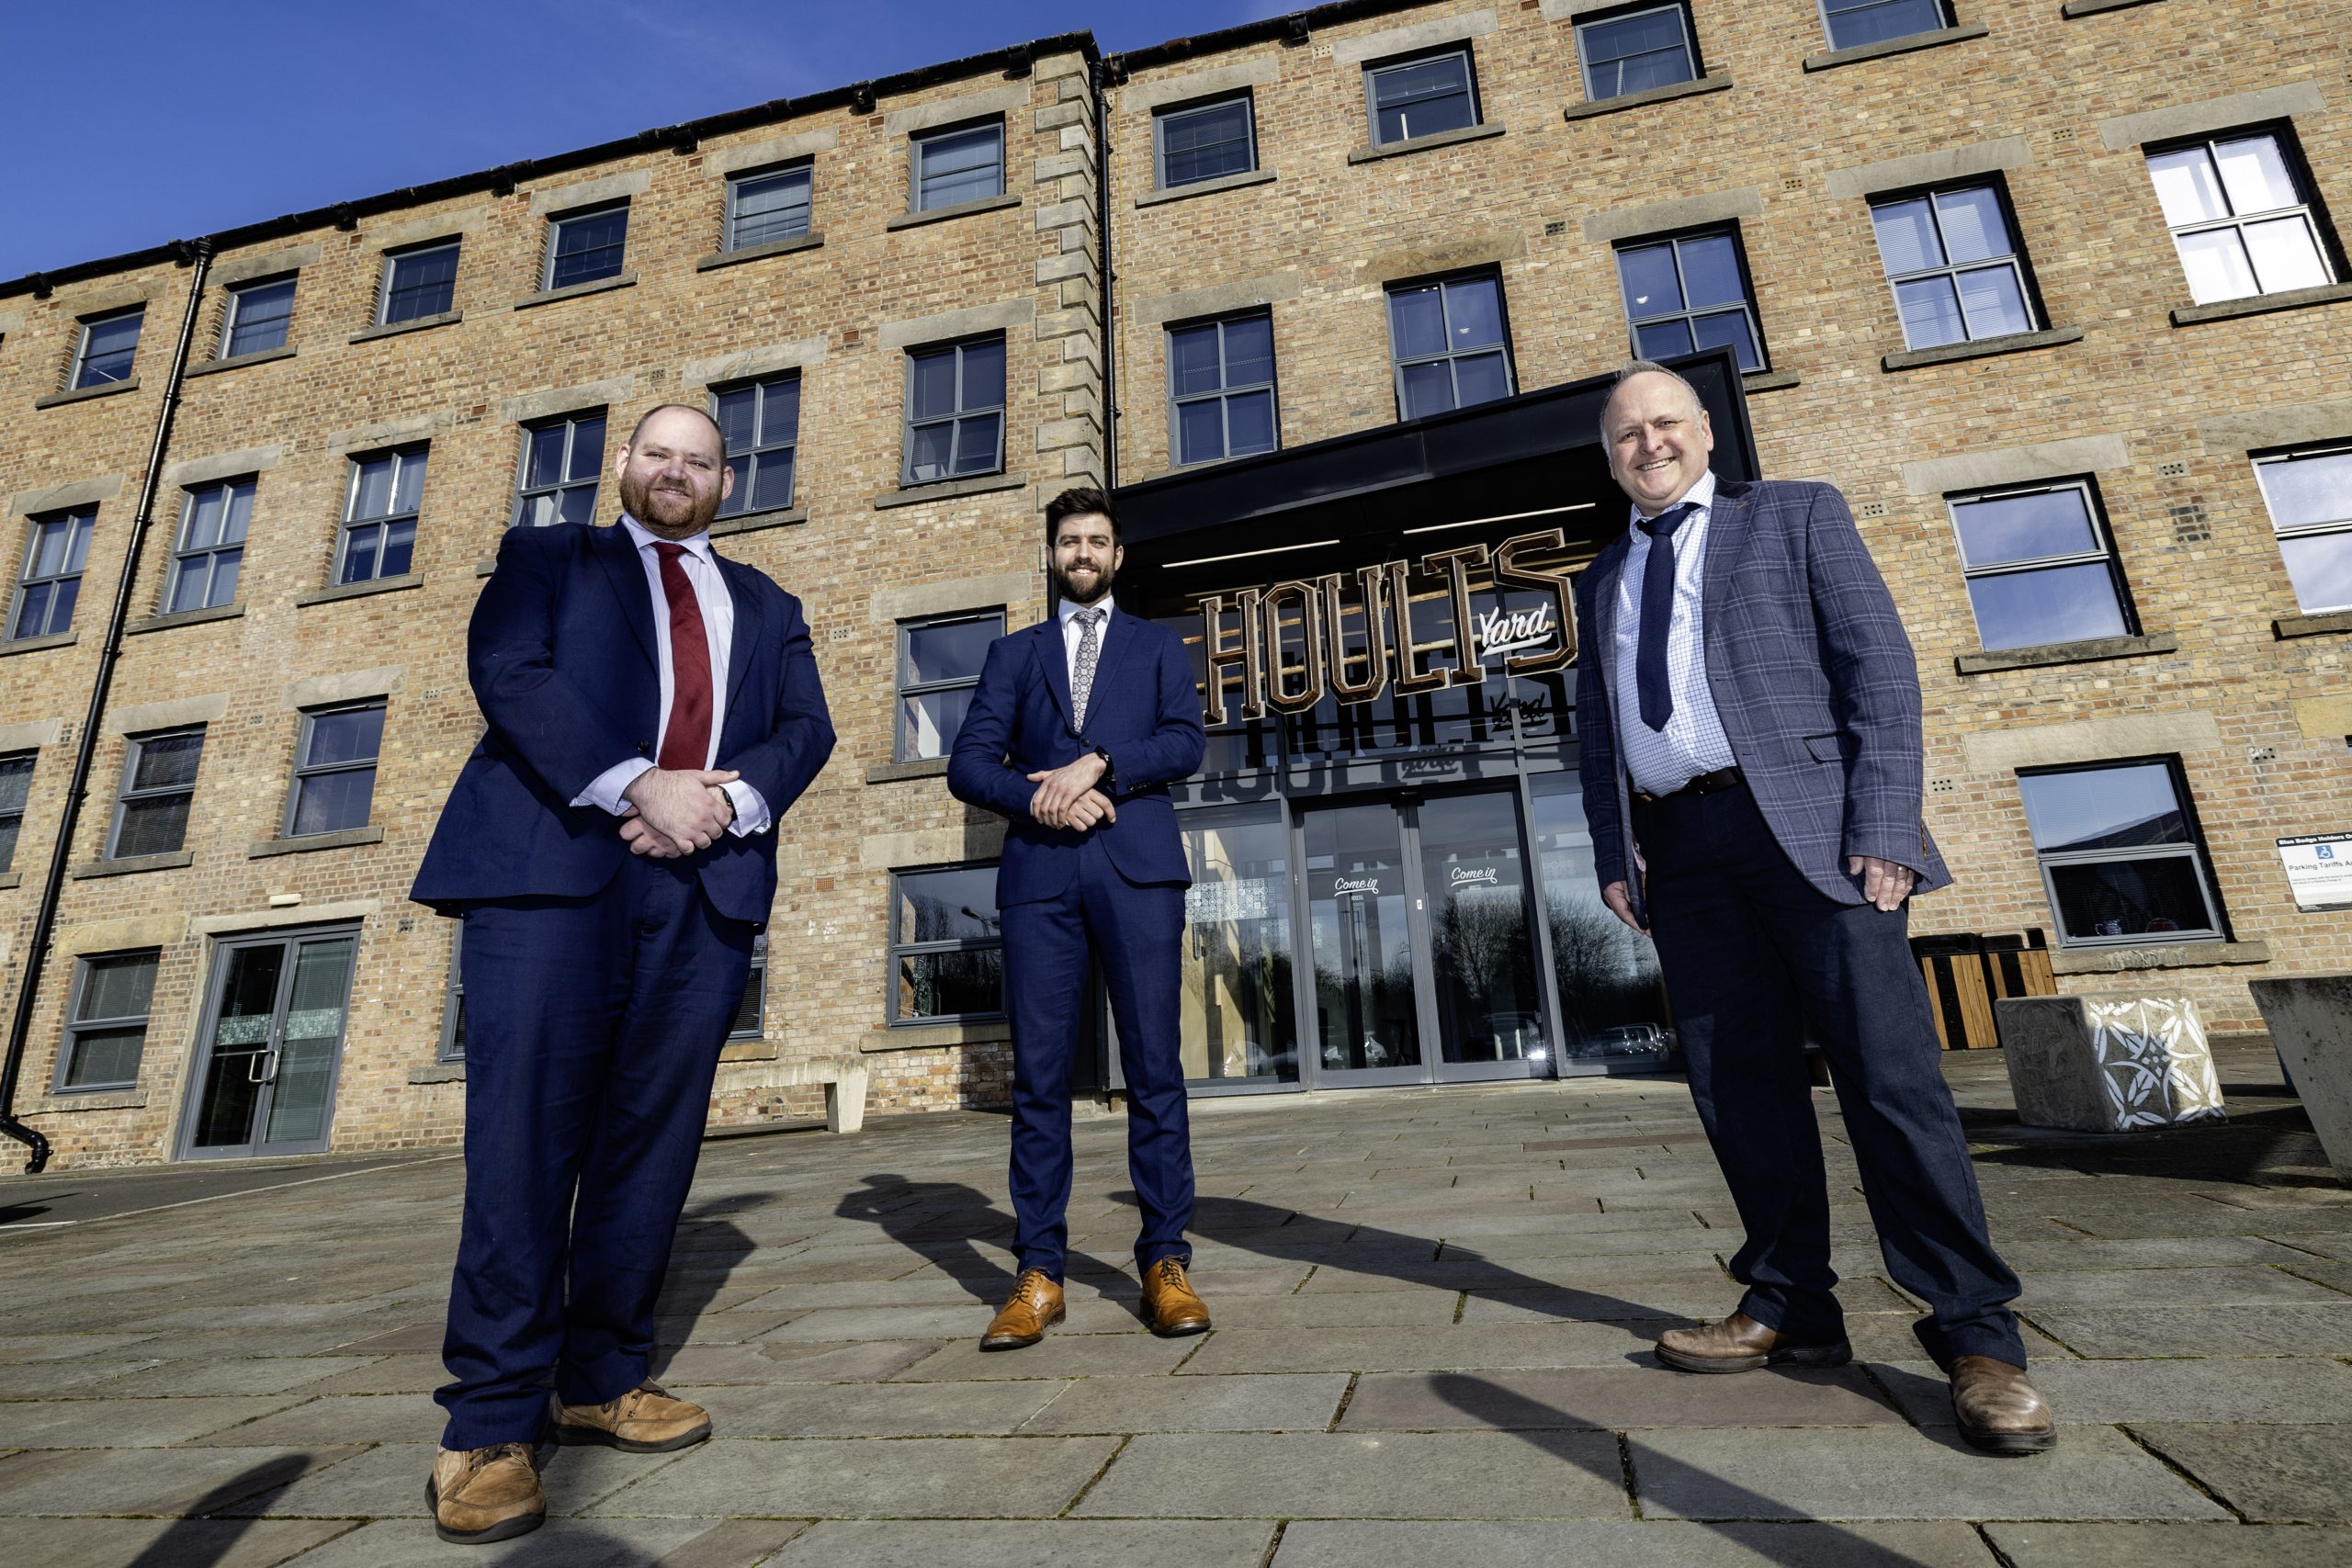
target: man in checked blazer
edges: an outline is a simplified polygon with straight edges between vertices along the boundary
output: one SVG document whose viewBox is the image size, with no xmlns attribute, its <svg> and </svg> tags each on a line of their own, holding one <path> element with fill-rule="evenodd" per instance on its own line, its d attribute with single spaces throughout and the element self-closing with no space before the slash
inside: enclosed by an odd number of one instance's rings
<svg viewBox="0 0 2352 1568">
<path fill-rule="evenodd" d="M 1603 899 L 1630 927 L 1655 936 L 1699 1111 L 1747 1232 L 1730 1269 L 1747 1294 L 1724 1322 L 1662 1336 L 1659 1360 L 1690 1372 L 1735 1372 L 1770 1365 L 1840 1366 L 1851 1358 L 1836 1297 L 1826 1179 L 1802 1052 L 1808 1026 L 1825 1052 L 1890 1276 L 1929 1307 L 1915 1332 L 1949 1377 L 1961 1432 L 1980 1450 L 2009 1455 L 2042 1451 L 2055 1442 L 2051 1412 L 2024 1377 L 2026 1357 L 2010 1302 L 2020 1286 L 1992 1247 L 1966 1145 L 1945 1078 L 1923 979 L 1907 944 L 1906 898 L 1951 881 L 1922 819 L 1921 698 L 1913 654 L 1894 604 L 1837 490 L 1818 482 L 1719 482 L 1709 468 L 1713 432 L 1694 390 L 1674 372 L 1643 361 L 1622 372 L 1601 419 L 1611 475 L 1634 504 L 1628 530 L 1605 548 L 1578 582 L 1580 771 Z"/>
<path fill-rule="evenodd" d="M 1112 590 L 1124 554 L 1110 499 L 1095 489 L 1074 489 L 1055 496 L 1046 512 L 1057 605 L 1046 621 L 994 641 L 949 759 L 948 785 L 957 798 L 1009 818 L 997 890 L 1015 1062 L 1009 1186 L 1016 1217 L 1016 1284 L 979 1342 L 983 1351 L 1032 1346 L 1064 1314 L 1065 1213 L 1071 1185 L 1070 1077 L 1090 964 L 1100 964 L 1116 1026 L 1126 1085 L 1130 1175 L 1142 1215 L 1136 1252 L 1148 1325 L 1163 1337 L 1204 1332 L 1210 1315 L 1186 1278 L 1193 1193 L 1185 1084 L 1179 1054 L 1180 951 L 1190 874 L 1167 785 L 1199 768 L 1205 742 L 1192 662 L 1176 633 L 1118 609 Z"/>
</svg>

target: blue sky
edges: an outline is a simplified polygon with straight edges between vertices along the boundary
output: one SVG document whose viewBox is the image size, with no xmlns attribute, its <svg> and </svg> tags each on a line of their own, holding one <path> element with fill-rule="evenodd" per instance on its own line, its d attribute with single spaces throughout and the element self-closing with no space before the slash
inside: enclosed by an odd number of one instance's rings
<svg viewBox="0 0 2352 1568">
<path fill-rule="evenodd" d="M 1306 0 L 707 0 L 664 6 L 647 0 L 402 0 L 392 6 L 261 0 L 222 6 L 151 0 L 73 6 L 0 0 L 0 59 L 12 62 L 0 109 L 7 174 L 0 191 L 0 277 L 13 277 L 516 160 L 561 152 L 657 126 L 889 73 L 1063 31 L 1089 28 L 1113 52 L 1296 9 Z"/>
</svg>

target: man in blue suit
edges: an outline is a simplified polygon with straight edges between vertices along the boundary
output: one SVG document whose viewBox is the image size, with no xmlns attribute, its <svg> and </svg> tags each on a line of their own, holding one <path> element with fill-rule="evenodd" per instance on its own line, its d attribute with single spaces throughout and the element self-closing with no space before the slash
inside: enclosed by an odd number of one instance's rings
<svg viewBox="0 0 2352 1568">
<path fill-rule="evenodd" d="M 775 896 L 776 821 L 814 779 L 835 741 L 799 604 L 760 571 L 716 555 L 707 529 L 732 482 L 717 426 L 701 409 L 664 404 L 642 419 L 615 465 L 624 511 L 615 527 L 512 527 L 469 625 L 469 673 L 487 730 L 459 774 L 411 896 L 464 921 L 461 964 L 467 1008 L 467 1189 L 443 1356 L 456 1381 L 435 1394 L 449 1416 L 429 1484 L 438 1534 L 456 1542 L 499 1540 L 536 1528 L 544 1515 L 532 1447 L 551 1417 L 560 1441 L 665 1451 L 708 1437 L 707 1414 L 647 1382 L 656 1301 L 697 1154 L 718 1054 L 748 978 L 752 941 Z"/>
<path fill-rule="evenodd" d="M 951 792 L 1010 820 L 997 887 L 1015 1061 L 1009 1186 L 1017 1219 L 1015 1287 L 979 1342 L 984 1351 L 1034 1345 L 1064 1314 L 1065 1213 L 1071 1184 L 1070 1080 L 1091 964 L 1101 964 L 1118 1035 L 1128 1095 L 1129 1168 L 1143 1222 L 1136 1250 L 1149 1326 L 1165 1337 L 1205 1331 L 1210 1315 L 1186 1278 L 1193 1192 L 1185 1087 L 1179 1052 L 1180 948 L 1190 875 L 1167 786 L 1199 768 L 1205 742 L 1192 663 L 1177 634 L 1118 609 L 1112 590 L 1124 554 L 1110 501 L 1098 489 L 1073 489 L 1055 497 L 1046 511 L 1057 614 L 992 644 L 949 761 Z"/>
<path fill-rule="evenodd" d="M 1730 1267 L 1747 1295 L 1724 1322 L 1661 1337 L 1658 1359 L 1685 1371 L 1734 1372 L 1769 1365 L 1838 1366 L 1851 1358 L 1834 1287 L 1826 1179 L 1802 1052 L 1808 1024 L 1825 1052 L 1890 1276 L 1930 1308 L 1915 1331 L 1949 1377 L 1961 1432 L 1992 1453 L 2037 1453 L 2055 1442 L 2051 1413 L 2025 1378 L 2026 1355 L 2010 1302 L 2020 1287 L 1991 1245 L 1964 1136 L 1945 1079 L 1922 976 L 1908 949 L 1906 898 L 1951 881 L 1923 821 L 1921 699 L 1913 655 L 1894 604 L 1837 490 L 1806 482 L 1720 483 L 1709 468 L 1713 434 L 1693 389 L 1672 371 L 1643 362 L 1621 374 L 1601 421 L 1612 476 L 1633 502 L 1631 526 L 1600 554 L 1578 582 L 1580 771 L 1603 899 L 1629 926 L 1655 936 L 1699 1111 L 1747 1231 Z"/>
</svg>

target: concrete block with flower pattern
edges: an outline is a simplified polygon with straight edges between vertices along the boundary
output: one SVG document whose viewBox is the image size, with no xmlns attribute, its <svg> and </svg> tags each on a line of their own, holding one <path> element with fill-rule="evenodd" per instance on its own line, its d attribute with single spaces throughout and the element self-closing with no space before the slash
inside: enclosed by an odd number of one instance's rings
<svg viewBox="0 0 2352 1568">
<path fill-rule="evenodd" d="M 2029 1125 L 2098 1132 L 2124 1132 L 2225 1120 L 2226 1112 L 2196 1002 L 2183 994 L 2117 991 L 2054 997 L 2002 998 L 1995 1004 L 1997 1026 L 2019 1120 Z"/>
</svg>

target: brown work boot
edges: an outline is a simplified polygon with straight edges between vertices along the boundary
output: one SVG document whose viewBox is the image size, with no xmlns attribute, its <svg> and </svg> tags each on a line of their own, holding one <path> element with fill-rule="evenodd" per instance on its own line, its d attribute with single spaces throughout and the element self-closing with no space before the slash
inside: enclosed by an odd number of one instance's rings
<svg viewBox="0 0 2352 1568">
<path fill-rule="evenodd" d="M 1212 1325 L 1207 1307 L 1188 1282 L 1184 1260 L 1172 1256 L 1159 1259 L 1143 1271 L 1142 1298 L 1148 1325 L 1155 1336 L 1178 1337 L 1204 1332 Z"/>
<path fill-rule="evenodd" d="M 1027 1347 L 1039 1341 L 1048 1327 L 1062 1321 L 1066 1314 L 1064 1290 L 1041 1269 L 1023 1269 L 1007 1301 L 992 1319 L 978 1344 L 981 1351 L 997 1351 Z"/>
<path fill-rule="evenodd" d="M 672 1397 L 650 1379 L 615 1400 L 591 1405 L 569 1405 L 553 1397 L 553 1414 L 557 1441 L 566 1446 L 602 1445 L 634 1453 L 666 1452 L 707 1440 L 712 1431 L 708 1413 L 701 1406 Z"/>
<path fill-rule="evenodd" d="M 1993 1454 L 2018 1456 L 2047 1451 L 2055 1446 L 2054 1418 L 2046 1403 L 2027 1380 L 2023 1369 L 1990 1357 L 1972 1355 L 1957 1358 L 1949 1370 L 1951 1403 L 1962 1437 L 1975 1448 Z"/>
<path fill-rule="evenodd" d="M 544 1521 L 545 1505 L 530 1444 L 515 1442 L 462 1450 L 439 1449 L 428 1479 L 427 1495 L 438 1537 L 448 1543 L 475 1544 L 504 1540 L 534 1530 Z"/>
<path fill-rule="evenodd" d="M 1832 1342 L 1808 1345 L 1792 1342 L 1740 1311 L 1720 1323 L 1698 1328 L 1668 1330 L 1657 1341 L 1656 1353 L 1661 1363 L 1679 1370 L 1702 1373 L 1729 1373 L 1781 1365 L 1819 1369 L 1843 1366 L 1851 1359 L 1850 1345 L 1843 1337 Z"/>
</svg>

